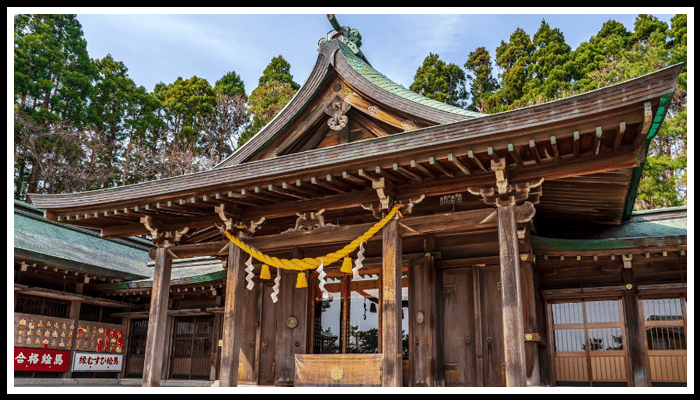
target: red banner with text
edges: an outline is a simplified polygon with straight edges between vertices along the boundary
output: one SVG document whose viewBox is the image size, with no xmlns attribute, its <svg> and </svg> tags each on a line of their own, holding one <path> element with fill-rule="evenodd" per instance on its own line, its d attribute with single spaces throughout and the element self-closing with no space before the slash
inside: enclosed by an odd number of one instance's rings
<svg viewBox="0 0 700 400">
<path fill-rule="evenodd" d="M 69 371 L 70 351 L 62 350 L 28 348 L 14 347 L 14 371 L 38 371 L 65 372 Z"/>
</svg>

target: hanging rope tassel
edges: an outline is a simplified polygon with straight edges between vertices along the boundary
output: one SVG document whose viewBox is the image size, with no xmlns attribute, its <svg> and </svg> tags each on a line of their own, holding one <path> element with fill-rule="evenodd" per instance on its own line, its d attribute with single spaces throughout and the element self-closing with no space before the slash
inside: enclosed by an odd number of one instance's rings
<svg viewBox="0 0 700 400">
<path fill-rule="evenodd" d="M 297 278 L 296 288 L 305 288 L 308 286 L 306 278 L 306 273 L 304 272 L 299 272 Z"/>
<path fill-rule="evenodd" d="M 263 279 L 267 280 L 271 279 L 270 268 L 268 265 L 264 264 L 263 264 L 260 275 L 260 278 Z"/>
<path fill-rule="evenodd" d="M 340 272 L 349 274 L 352 273 L 352 261 L 350 257 L 345 257 L 343 261 L 342 268 L 341 266 Z"/>
</svg>

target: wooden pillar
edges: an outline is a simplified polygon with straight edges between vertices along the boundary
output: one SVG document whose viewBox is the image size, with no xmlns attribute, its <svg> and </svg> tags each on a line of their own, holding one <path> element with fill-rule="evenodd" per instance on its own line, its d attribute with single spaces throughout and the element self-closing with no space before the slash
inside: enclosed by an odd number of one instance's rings
<svg viewBox="0 0 700 400">
<path fill-rule="evenodd" d="M 156 250 L 154 273 L 148 324 L 143 375 L 142 382 L 142 387 L 155 387 L 160 386 L 160 383 L 163 366 L 164 343 L 166 342 L 166 320 L 168 308 L 169 291 L 172 261 L 168 256 L 166 246 L 159 246 Z"/>
<path fill-rule="evenodd" d="M 223 318 L 222 337 L 222 342 L 220 376 L 220 387 L 233 387 L 237 386 L 238 380 L 238 373 L 240 346 L 240 336 L 237 332 L 240 330 L 241 302 L 244 289 L 244 280 L 243 255 L 241 249 L 230 242 L 227 263 L 227 271 L 224 314 Z"/>
<path fill-rule="evenodd" d="M 629 365 L 631 386 L 640 387 L 650 386 L 649 381 L 646 363 L 646 355 L 647 349 L 645 343 L 645 333 L 644 323 L 640 315 L 639 302 L 636 294 L 633 276 L 633 272 L 631 268 L 624 268 L 622 272 L 623 281 L 626 285 L 626 289 L 623 294 L 624 320 L 627 337 L 627 353 L 629 356 Z"/>
<path fill-rule="evenodd" d="M 402 387 L 402 317 L 401 274 L 402 246 L 401 239 L 398 229 L 398 217 L 395 217 L 383 227 L 383 255 L 382 288 L 382 351 L 383 355 L 382 368 L 382 387 Z"/>
<path fill-rule="evenodd" d="M 497 211 L 500 261 L 501 290 L 503 313 L 503 326 L 505 361 L 506 387 L 521 387 L 526 386 L 526 369 L 524 345 L 524 325 L 522 311 L 522 304 L 520 270 L 517 230 L 515 215 L 515 201 L 507 204 L 498 206 Z"/>
</svg>

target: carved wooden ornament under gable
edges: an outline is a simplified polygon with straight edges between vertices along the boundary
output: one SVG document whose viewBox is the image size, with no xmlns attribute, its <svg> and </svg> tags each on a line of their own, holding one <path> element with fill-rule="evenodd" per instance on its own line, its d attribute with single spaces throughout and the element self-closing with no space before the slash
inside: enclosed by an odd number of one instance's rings
<svg viewBox="0 0 700 400">
<path fill-rule="evenodd" d="M 325 113 L 331 117 L 327 122 L 328 125 L 332 130 L 339 131 L 344 128 L 347 124 L 349 118 L 344 114 L 350 109 L 350 104 L 348 103 L 339 96 L 335 96 L 325 109 Z"/>
</svg>

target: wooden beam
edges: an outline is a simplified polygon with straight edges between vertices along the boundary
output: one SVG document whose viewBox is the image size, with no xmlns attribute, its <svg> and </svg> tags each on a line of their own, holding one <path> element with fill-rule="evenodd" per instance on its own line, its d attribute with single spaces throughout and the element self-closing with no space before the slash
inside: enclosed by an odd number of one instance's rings
<svg viewBox="0 0 700 400">
<path fill-rule="evenodd" d="M 422 177 L 416 174 L 401 166 L 397 163 L 393 163 L 392 169 L 397 172 L 397 173 L 410 179 L 418 182 L 422 182 Z"/>
<path fill-rule="evenodd" d="M 580 149 L 580 135 L 579 131 L 574 131 L 573 134 L 573 155 L 574 157 L 578 157 Z"/>
<path fill-rule="evenodd" d="M 285 183 L 283 183 L 282 187 L 278 188 L 271 184 L 268 185 L 268 191 L 269 191 L 280 194 L 285 196 L 294 198 L 299 199 L 307 199 L 310 197 L 307 195 L 301 195 L 296 192 L 289 190 L 289 186 Z"/>
<path fill-rule="evenodd" d="M 556 138 L 553 134 L 551 137 L 550 135 L 550 142 L 553 152 L 555 160 L 558 161 L 560 160 L 560 156 L 557 144 Z"/>
<path fill-rule="evenodd" d="M 613 151 L 617 151 L 621 145 L 622 140 L 624 136 L 624 134 L 626 130 L 626 126 L 625 122 L 620 122 L 616 135 L 615 140 L 613 146 Z"/>
<path fill-rule="evenodd" d="M 183 227 L 196 228 L 211 226 L 222 221 L 217 215 L 212 213 L 211 215 L 201 215 L 192 217 L 172 218 L 164 219 L 155 221 L 156 226 L 162 231 L 170 231 L 182 229 Z M 150 233 L 142 223 L 137 224 L 132 224 L 109 226 L 101 229 L 101 236 L 107 238 L 112 238 L 141 235 Z"/>
<path fill-rule="evenodd" d="M 230 245 L 228 255 L 225 300 L 225 306 L 222 327 L 222 339 L 220 377 L 220 387 L 237 387 L 238 379 L 239 354 L 240 350 L 240 339 L 242 328 L 240 325 L 243 312 L 242 309 L 242 299 L 245 288 L 243 253 L 239 247 L 234 245 Z"/>
<path fill-rule="evenodd" d="M 389 133 L 384 130 L 375 123 L 368 118 L 367 118 L 360 113 L 353 113 L 353 118 L 355 119 L 375 136 L 380 137 L 387 136 Z"/>
<path fill-rule="evenodd" d="M 383 247 L 382 254 L 383 259 L 382 276 L 382 305 L 381 309 L 382 315 L 381 321 L 382 327 L 382 387 L 402 387 L 402 297 L 401 268 L 402 246 L 399 229 L 398 219 L 394 218 L 383 227 L 382 242 Z"/>
<path fill-rule="evenodd" d="M 446 170 L 434 157 L 430 157 L 429 160 L 429 164 L 434 168 L 441 172 L 443 174 L 451 178 L 454 177 L 454 173 L 451 172 Z"/>
<path fill-rule="evenodd" d="M 488 147 L 487 149 L 487 153 L 492 160 L 497 163 L 500 162 L 500 158 L 499 157 L 493 148 L 494 147 Z"/>
<path fill-rule="evenodd" d="M 340 186 L 330 182 L 323 178 L 311 177 L 311 184 L 323 188 L 333 191 L 337 193 L 343 193 L 349 191 L 349 189 L 344 187 L 340 187 Z"/>
<path fill-rule="evenodd" d="M 148 322 L 146 345 L 142 382 L 142 387 L 156 387 L 160 386 L 163 363 L 164 345 L 166 341 L 167 328 L 166 327 L 166 319 L 168 308 L 168 303 L 172 261 L 168 256 L 166 247 L 160 246 L 156 251 L 151 300 Z"/>
<path fill-rule="evenodd" d="M 514 148 L 516 147 L 511 143 L 509 143 L 508 146 L 508 150 L 514 160 L 519 166 L 523 166 L 523 161 L 519 154 L 518 150 Z"/>
<path fill-rule="evenodd" d="M 266 251 L 297 246 L 321 245 L 348 242 L 360 236 L 373 226 L 374 222 L 361 224 L 336 227 L 331 227 L 301 232 L 289 232 L 260 236 L 255 236 L 244 239 L 247 244 L 257 249 Z M 474 229 L 492 229 L 497 226 L 491 217 L 495 210 L 491 208 L 482 208 L 473 210 L 432 215 L 420 216 L 407 216 L 401 219 L 401 225 L 407 227 L 401 231 L 403 236 L 411 236 L 437 232 Z M 171 253 L 179 258 L 185 258 L 221 254 L 220 250 L 229 244 L 228 239 L 214 242 L 178 245 L 170 248 Z M 155 258 L 155 248 L 148 253 L 151 258 Z M 369 201 L 376 201 L 376 194 L 370 192 L 374 197 Z M 251 219 L 244 214 L 245 221 Z"/>
<path fill-rule="evenodd" d="M 521 282 L 517 230 L 515 211 L 515 204 L 511 204 L 497 207 L 500 264 L 502 311 L 504 343 L 506 387 L 527 387 L 524 341 L 524 327 L 522 307 Z"/>
<path fill-rule="evenodd" d="M 537 164 L 541 163 L 541 159 L 535 143 L 534 139 L 530 139 L 529 142 L 529 147 L 531 155 Z"/>
<path fill-rule="evenodd" d="M 468 158 L 473 162 L 481 169 L 485 172 L 487 172 L 489 171 L 478 158 L 478 157 L 475 156 L 472 150 L 469 150 L 467 156 L 468 154 Z"/>
<path fill-rule="evenodd" d="M 431 171 L 426 168 L 418 162 L 416 160 L 412 160 L 411 159 L 410 164 L 411 167 L 420 171 L 428 176 L 433 179 L 437 179 L 437 176 Z"/>
<path fill-rule="evenodd" d="M 456 167 L 463 173 L 466 175 L 471 175 L 471 169 L 466 166 L 461 160 L 452 153 L 450 153 L 447 158 L 449 162 L 450 162 Z"/>
<path fill-rule="evenodd" d="M 598 155 L 600 151 L 602 134 L 602 129 L 599 125 L 598 127 L 596 127 L 594 139 L 593 150 L 595 155 Z"/>
</svg>

